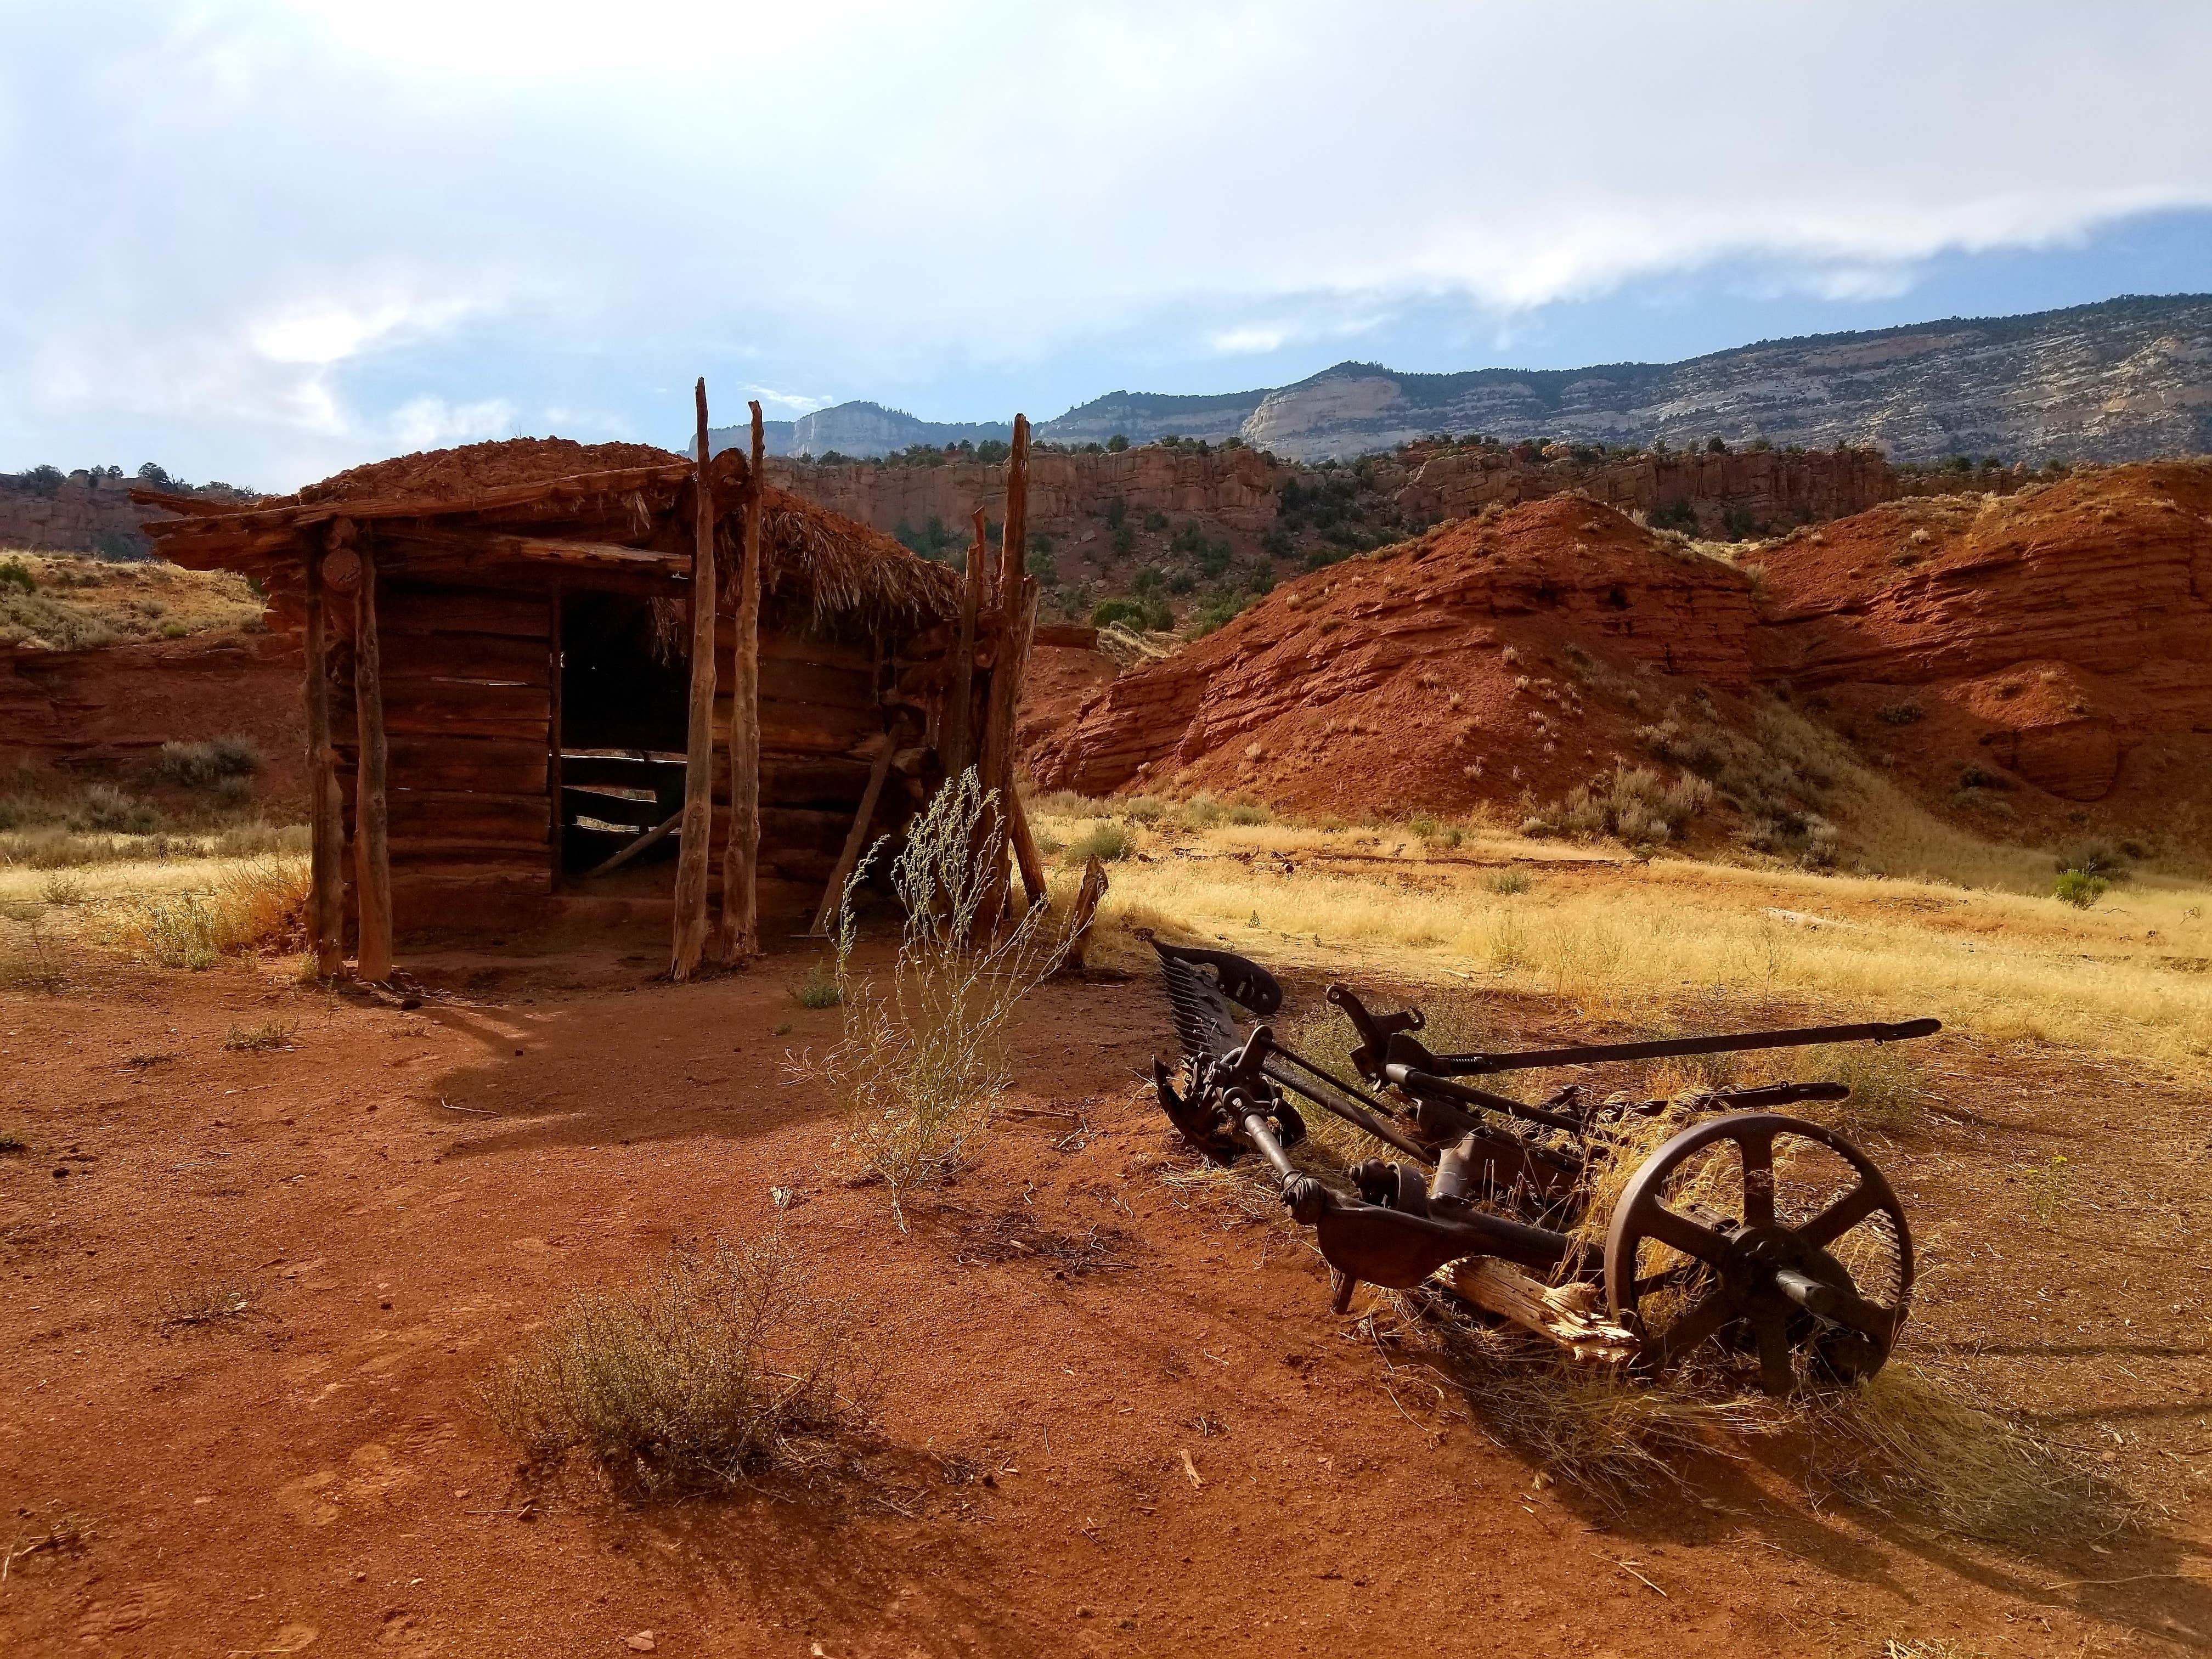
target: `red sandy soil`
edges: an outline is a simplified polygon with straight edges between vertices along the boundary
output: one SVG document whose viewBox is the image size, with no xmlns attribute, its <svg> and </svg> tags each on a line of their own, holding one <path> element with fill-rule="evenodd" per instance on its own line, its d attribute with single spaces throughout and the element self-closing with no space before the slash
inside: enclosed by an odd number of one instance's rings
<svg viewBox="0 0 2212 1659">
<path fill-rule="evenodd" d="M 1163 1184 L 1181 1158 L 1131 1073 L 1171 1038 L 1150 977 L 1054 983 L 1025 1010 L 1018 1086 L 978 1165 L 896 1228 L 879 1193 L 840 1178 L 831 1106 L 786 1060 L 830 1038 L 838 1016 L 792 1001 L 799 957 L 688 988 L 648 982 L 661 941 L 641 937 L 631 957 L 513 954 L 421 964 L 447 990 L 412 1012 L 310 993 L 241 967 L 190 975 L 85 968 L 58 998 L 0 997 L 0 1103 L 33 1149 L 0 1160 L 0 1493 L 20 1540 L 67 1511 L 91 1528 L 82 1550 L 16 1556 L 0 1585 L 0 1648 L 10 1654 L 622 1654 L 642 1631 L 661 1654 L 830 1656 L 1406 1652 L 1878 1656 L 1890 1639 L 1954 1640 L 1962 1653 L 2167 1653 L 2212 1639 L 2203 1511 L 2182 1477 L 2202 1468 L 2205 1382 L 2203 1097 L 2154 1081 L 1942 1039 L 1924 1055 L 1945 1118 L 1877 1152 L 1906 1195 L 1929 1261 L 1907 1353 L 1961 1365 L 2101 1468 L 2164 1483 L 2183 1512 L 2112 1551 L 2002 1552 L 1844 1504 L 1808 1507 L 1771 1443 L 1691 1466 L 1688 1489 L 1613 1510 L 1543 1480 L 1489 1437 L 1482 1400 L 1392 1369 L 1356 1318 L 1331 1317 L 1317 1260 L 1284 1230 Z M 625 1508 L 584 1477 L 534 1488 L 471 1401 L 478 1378 L 580 1288 L 630 1280 L 672 1241 L 757 1238 L 778 1230 L 879 1332 L 886 1372 L 869 1476 L 828 1492 Z M 255 1313 L 202 1334 L 159 1330 L 164 1292 L 210 1281 L 246 1288 Z M 2049 1228 L 2029 1218 L 2008 1172 L 2063 1150 L 2084 1200 Z M 227 1052 L 225 1033 L 273 1019 L 299 1023 L 289 1052 Z M 1285 946 L 1297 1008 L 1316 1006 L 1318 980 Z M 1570 1029 L 1526 1006 L 1504 1011 L 1534 1040 Z"/>
<path fill-rule="evenodd" d="M 488 442 L 410 454 L 353 468 L 301 489 L 292 500 L 310 502 L 397 495 L 450 500 L 501 486 L 582 473 L 675 463 L 685 459 L 658 447 L 621 442 L 584 444 L 568 439 L 522 439 Z M 262 505 L 285 506 L 282 498 Z"/>
</svg>

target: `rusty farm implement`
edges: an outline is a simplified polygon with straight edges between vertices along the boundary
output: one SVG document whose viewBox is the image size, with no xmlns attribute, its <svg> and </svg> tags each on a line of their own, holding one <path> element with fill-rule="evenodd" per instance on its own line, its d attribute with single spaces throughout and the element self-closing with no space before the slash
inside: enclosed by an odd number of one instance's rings
<svg viewBox="0 0 2212 1659">
<path fill-rule="evenodd" d="M 1768 1392 L 1785 1393 L 1801 1376 L 1836 1382 L 1871 1376 L 1887 1359 L 1907 1311 L 1914 1263 L 1908 1224 L 1896 1193 L 1865 1154 L 1829 1128 L 1779 1109 L 1848 1097 L 1841 1083 L 1783 1082 L 1710 1091 L 1687 1103 L 1695 1120 L 1660 1143 L 1620 1182 L 1620 1150 L 1669 1108 L 1668 1100 L 1589 1099 L 1573 1084 L 1533 1104 L 1468 1081 L 1516 1071 L 1920 1037 L 1940 1029 L 1934 1018 L 1504 1053 L 1434 1054 L 1417 1038 L 1425 1022 L 1419 1009 L 1377 1014 L 1347 987 L 1331 985 L 1327 999 L 1352 1027 L 1352 1079 L 1279 1043 L 1266 1019 L 1281 1009 L 1282 988 L 1262 967 L 1233 954 L 1155 942 L 1184 1056 L 1178 1073 L 1155 1060 L 1159 1103 L 1191 1147 L 1220 1166 L 1256 1154 L 1273 1170 L 1290 1215 L 1314 1231 L 1343 1310 L 1360 1283 L 1404 1289 L 1436 1277 L 1460 1295 L 1594 1360 L 1657 1372 L 1698 1352 L 1752 1363 Z M 1288 1154 L 1308 1133 L 1301 1105 L 1319 1108 L 1403 1155 L 1352 1164 L 1346 1186 L 1300 1168 Z"/>
</svg>

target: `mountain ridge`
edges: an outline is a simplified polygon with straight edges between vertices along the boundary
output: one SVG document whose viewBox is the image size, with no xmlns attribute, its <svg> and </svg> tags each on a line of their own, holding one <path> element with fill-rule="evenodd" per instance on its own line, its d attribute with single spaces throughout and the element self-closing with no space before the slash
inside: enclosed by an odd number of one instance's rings
<svg viewBox="0 0 2212 1659">
<path fill-rule="evenodd" d="M 1037 424 L 1040 439 L 1075 447 L 1122 436 L 1134 445 L 1170 437 L 1217 443 L 1232 438 L 1295 460 L 1348 459 L 1442 431 L 1622 445 L 1681 447 L 1711 439 L 1818 447 L 1873 445 L 1899 463 L 1930 463 L 1961 454 L 1997 454 L 2010 461 L 2141 459 L 2212 450 L 2212 295 L 2131 295 L 2055 310 L 1762 340 L 1669 363 L 1626 362 L 1560 369 L 1486 368 L 1417 374 L 1348 359 L 1285 386 L 1211 395 L 1110 392 Z M 911 446 L 1007 440 L 1008 422 L 933 422 L 871 402 L 852 402 L 766 426 L 769 453 L 873 459 Z M 716 449 L 746 441 L 742 428 L 713 433 Z"/>
</svg>

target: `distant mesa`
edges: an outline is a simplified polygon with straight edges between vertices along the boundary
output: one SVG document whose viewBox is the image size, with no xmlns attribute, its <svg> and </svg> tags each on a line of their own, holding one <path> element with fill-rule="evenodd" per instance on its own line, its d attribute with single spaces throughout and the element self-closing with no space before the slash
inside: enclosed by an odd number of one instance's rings
<svg viewBox="0 0 2212 1659">
<path fill-rule="evenodd" d="M 1173 437 L 1217 443 L 1231 436 L 1291 460 L 1349 459 L 1439 432 L 1630 446 L 1686 446 L 1717 436 L 1739 447 L 1762 439 L 1777 447 L 1876 446 L 1899 464 L 1993 454 L 2010 461 L 2144 459 L 2212 451 L 2212 295 L 2136 297 L 2008 318 L 1945 319 L 1895 328 L 1759 343 L 1671 364 L 1622 363 L 1562 370 L 1482 369 L 1454 374 L 1407 374 L 1376 363 L 1343 362 L 1290 386 L 1201 397 L 1115 391 L 1038 424 L 1039 439 L 1074 447 L 1123 435 L 1133 445 Z M 931 422 L 861 401 L 766 425 L 766 447 L 775 455 L 875 458 L 908 448 L 1008 439 L 1006 423 Z M 714 432 L 716 447 L 747 441 L 742 428 Z"/>
</svg>

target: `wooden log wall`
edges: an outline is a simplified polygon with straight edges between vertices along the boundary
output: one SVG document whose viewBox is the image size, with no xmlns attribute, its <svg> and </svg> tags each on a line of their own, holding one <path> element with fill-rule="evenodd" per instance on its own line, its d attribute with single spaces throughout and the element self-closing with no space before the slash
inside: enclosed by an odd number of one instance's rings
<svg viewBox="0 0 2212 1659">
<path fill-rule="evenodd" d="M 831 875 L 866 787 L 871 767 L 869 744 L 886 730 L 882 688 L 890 676 L 869 645 L 820 640 L 764 626 L 759 637 L 759 697 L 762 769 L 760 866 L 763 875 L 817 887 Z M 731 799 L 726 743 L 732 703 L 727 693 L 717 696 L 714 715 L 719 760 L 714 781 L 717 842 L 726 831 Z M 726 623 L 719 636 L 718 684 L 729 685 L 734 624 Z M 896 802 L 883 802 L 875 816 L 878 825 L 897 821 Z"/>
<path fill-rule="evenodd" d="M 396 927 L 404 931 L 434 923 L 459 890 L 491 903 L 547 895 L 554 889 L 549 757 L 553 702 L 550 607 L 543 593 L 447 587 L 387 578 L 380 586 L 379 613 L 389 763 L 389 833 Z M 356 821 L 350 782 L 357 743 L 349 695 L 336 700 L 349 842 Z"/>
</svg>

